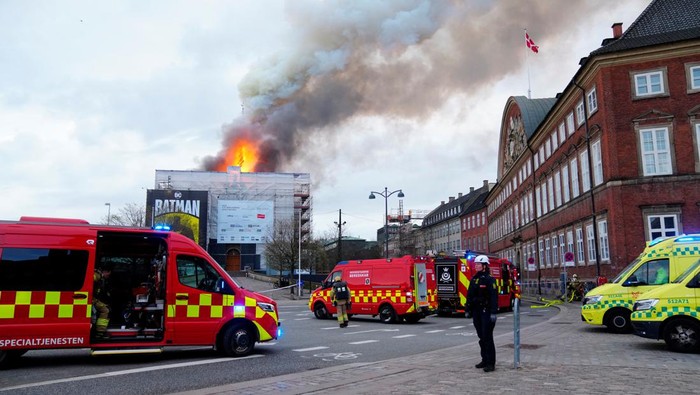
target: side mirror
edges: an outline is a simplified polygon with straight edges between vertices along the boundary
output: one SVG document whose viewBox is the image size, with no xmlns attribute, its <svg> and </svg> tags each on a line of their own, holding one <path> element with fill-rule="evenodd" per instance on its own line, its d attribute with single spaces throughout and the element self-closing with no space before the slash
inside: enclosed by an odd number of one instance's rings
<svg viewBox="0 0 700 395">
<path fill-rule="evenodd" d="M 233 295 L 234 293 L 232 289 L 231 289 L 223 278 L 219 278 L 216 282 L 215 292 L 216 292 L 224 294 L 228 294 Z"/>
</svg>

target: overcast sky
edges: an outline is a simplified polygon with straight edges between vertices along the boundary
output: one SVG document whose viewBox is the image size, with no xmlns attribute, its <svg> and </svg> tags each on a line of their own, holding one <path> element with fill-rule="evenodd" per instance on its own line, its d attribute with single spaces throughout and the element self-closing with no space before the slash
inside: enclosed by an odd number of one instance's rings
<svg viewBox="0 0 700 395">
<path fill-rule="evenodd" d="M 241 130 L 240 125 L 256 125 L 256 133 L 265 141 L 276 171 L 311 173 L 313 185 L 314 230 L 317 236 L 337 231 L 338 209 L 342 209 L 346 235 L 376 240 L 376 229 L 383 226 L 384 198 L 368 200 L 370 191 L 403 189 L 403 210 L 433 210 L 443 201 L 496 178 L 499 129 L 504 106 L 509 96 L 527 96 L 529 86 L 532 98 L 552 97 L 563 90 L 578 68 L 579 61 L 612 35 L 611 24 L 622 21 L 625 31 L 651 0 L 609 0 L 393 1 L 358 0 L 230 1 L 42 1 L 2 0 L 0 10 L 0 219 L 16 220 L 23 215 L 81 218 L 98 223 L 107 215 L 107 201 L 114 212 L 130 203 L 145 204 L 146 190 L 154 188 L 155 170 L 200 170 L 220 155 L 224 143 Z M 524 28 L 540 48 L 538 55 L 527 51 Z M 398 197 L 389 197 L 389 210 L 397 212 Z"/>
</svg>

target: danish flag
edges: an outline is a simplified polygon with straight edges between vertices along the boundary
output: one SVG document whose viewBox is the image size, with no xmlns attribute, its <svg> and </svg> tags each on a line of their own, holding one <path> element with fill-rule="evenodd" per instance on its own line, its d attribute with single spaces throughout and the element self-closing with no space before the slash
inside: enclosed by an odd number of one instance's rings
<svg viewBox="0 0 700 395">
<path fill-rule="evenodd" d="M 538 53 L 539 49 L 539 46 L 535 45 L 534 41 L 531 39 L 527 32 L 528 31 L 525 31 L 525 35 L 526 43 L 527 47 L 531 49 L 534 53 Z"/>
</svg>

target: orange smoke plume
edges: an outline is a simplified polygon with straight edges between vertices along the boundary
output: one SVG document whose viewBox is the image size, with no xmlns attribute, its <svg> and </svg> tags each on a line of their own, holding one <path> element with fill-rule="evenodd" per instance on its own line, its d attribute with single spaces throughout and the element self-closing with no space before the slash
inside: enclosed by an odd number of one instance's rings
<svg viewBox="0 0 700 395">
<path fill-rule="evenodd" d="M 225 172 L 228 166 L 239 166 L 242 172 L 254 172 L 259 159 L 259 143 L 256 141 L 250 138 L 242 136 L 237 136 L 231 143 L 227 149 L 224 160 L 218 164 L 216 171 Z"/>
</svg>

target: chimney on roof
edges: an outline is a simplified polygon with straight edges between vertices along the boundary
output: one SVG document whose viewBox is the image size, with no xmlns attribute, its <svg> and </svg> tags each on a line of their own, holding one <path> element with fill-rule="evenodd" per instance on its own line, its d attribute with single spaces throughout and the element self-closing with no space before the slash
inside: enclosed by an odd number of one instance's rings
<svg viewBox="0 0 700 395">
<path fill-rule="evenodd" d="M 470 193 L 473 192 L 474 192 L 474 187 L 470 187 Z"/>
<path fill-rule="evenodd" d="M 455 201 L 454 200 L 455 198 L 451 196 L 450 198 L 449 196 L 449 202 Z"/>
<path fill-rule="evenodd" d="M 618 22 L 619 23 L 615 23 L 612 25 L 613 33 L 613 38 L 615 39 L 619 38 L 622 34 L 622 23 Z"/>
<path fill-rule="evenodd" d="M 464 194 L 460 192 L 459 194 L 458 192 L 458 198 L 461 198 L 463 195 Z"/>
<path fill-rule="evenodd" d="M 489 183 L 488 180 L 483 180 L 483 187 L 488 187 Z"/>
<path fill-rule="evenodd" d="M 441 201 L 441 205 L 444 205 L 445 203 L 445 201 Z"/>
</svg>

